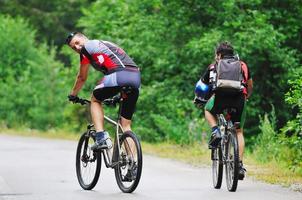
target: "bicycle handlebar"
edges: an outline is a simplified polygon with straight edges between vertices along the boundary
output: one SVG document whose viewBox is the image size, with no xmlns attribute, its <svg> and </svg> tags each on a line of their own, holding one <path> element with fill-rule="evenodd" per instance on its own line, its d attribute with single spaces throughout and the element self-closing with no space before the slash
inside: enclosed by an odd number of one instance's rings
<svg viewBox="0 0 302 200">
<path fill-rule="evenodd" d="M 121 96 L 119 95 L 117 95 L 113 97 L 108 99 L 105 99 L 102 103 L 109 106 L 116 106 L 116 104 L 120 102 L 121 98 Z M 91 103 L 92 102 L 86 99 L 79 98 L 74 101 L 71 101 L 75 104 L 77 104 L 86 105 Z"/>
<path fill-rule="evenodd" d="M 78 104 L 85 105 L 91 103 L 90 101 L 86 99 L 79 98 L 71 102 L 75 103 L 73 104 Z"/>
</svg>

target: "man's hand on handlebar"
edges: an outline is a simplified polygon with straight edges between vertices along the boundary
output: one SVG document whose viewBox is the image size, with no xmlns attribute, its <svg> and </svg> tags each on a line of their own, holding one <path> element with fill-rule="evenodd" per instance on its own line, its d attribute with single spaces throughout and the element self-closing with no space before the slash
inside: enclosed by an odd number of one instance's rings
<svg viewBox="0 0 302 200">
<path fill-rule="evenodd" d="M 79 97 L 77 96 L 72 95 L 68 95 L 69 102 L 70 101 L 74 103 L 80 102 L 79 101 Z"/>
<path fill-rule="evenodd" d="M 194 104 L 200 109 L 204 108 L 203 107 L 207 102 L 207 100 L 203 99 L 200 98 L 195 96 L 195 97 L 193 101 Z"/>
</svg>

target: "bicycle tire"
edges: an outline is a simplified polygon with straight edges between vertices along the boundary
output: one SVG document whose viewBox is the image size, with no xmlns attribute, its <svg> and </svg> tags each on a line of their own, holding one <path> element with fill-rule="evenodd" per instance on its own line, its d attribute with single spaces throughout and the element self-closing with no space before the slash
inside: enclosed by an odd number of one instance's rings
<svg viewBox="0 0 302 200">
<path fill-rule="evenodd" d="M 76 159 L 76 172 L 78 181 L 81 187 L 85 190 L 90 190 L 94 188 L 98 181 L 100 175 L 101 167 L 101 155 L 99 151 L 95 152 L 91 151 L 89 145 L 88 147 L 89 141 L 90 139 L 92 143 L 96 140 L 92 137 L 87 135 L 87 133 L 84 133 L 79 140 L 77 148 Z M 93 176 L 91 180 L 86 182 L 84 179 L 85 179 L 84 175 L 82 172 L 81 167 L 88 166 L 89 162 L 95 162 L 96 166 L 92 176 Z M 83 154 L 84 150 L 88 151 L 89 155 L 84 156 Z M 90 161 L 86 161 L 89 160 L 90 156 L 93 156 L 93 159 Z M 85 161 L 82 160 L 85 159 Z"/>
<path fill-rule="evenodd" d="M 222 184 L 223 173 L 223 169 L 222 152 L 221 147 L 217 147 L 219 148 L 212 149 L 211 153 L 212 167 L 212 175 L 213 185 L 215 189 L 220 189 Z"/>
<path fill-rule="evenodd" d="M 239 167 L 239 152 L 237 135 L 236 135 L 235 131 L 233 131 L 228 134 L 228 140 L 225 147 L 226 149 L 225 153 L 226 161 L 225 169 L 226 171 L 226 179 L 227 189 L 232 192 L 235 192 L 237 188 L 238 183 Z"/>
<path fill-rule="evenodd" d="M 127 151 L 128 150 L 123 150 L 123 146 L 124 144 L 126 148 L 127 144 L 130 149 L 132 155 L 132 151 L 128 141 L 128 139 L 132 139 L 134 146 L 135 144 L 136 155 L 137 159 L 136 162 L 129 159 L 129 161 L 123 161 L 118 164 L 115 168 L 115 175 L 116 181 L 118 185 L 122 192 L 126 193 L 130 193 L 134 191 L 137 187 L 139 183 L 141 177 L 143 161 L 142 154 L 141 146 L 139 141 L 136 135 L 130 131 L 127 131 L 121 135 L 120 140 L 121 151 L 120 154 L 123 155 L 123 151 Z M 126 169 L 129 171 L 129 168 L 127 168 L 130 162 L 132 165 L 136 167 L 136 174 L 135 179 L 131 181 L 129 186 L 128 187 L 126 183 L 123 179 L 124 175 L 122 175 L 122 171 Z M 117 153 L 115 156 L 116 160 L 117 158 Z M 125 157 L 129 156 L 127 152 L 127 156 L 123 156 Z M 117 145 L 115 145 L 115 148 L 117 148 Z M 125 160 L 127 159 L 129 158 L 125 158 Z M 125 169 L 122 168 L 125 167 Z M 118 151 L 113 151 L 116 152 Z"/>
</svg>

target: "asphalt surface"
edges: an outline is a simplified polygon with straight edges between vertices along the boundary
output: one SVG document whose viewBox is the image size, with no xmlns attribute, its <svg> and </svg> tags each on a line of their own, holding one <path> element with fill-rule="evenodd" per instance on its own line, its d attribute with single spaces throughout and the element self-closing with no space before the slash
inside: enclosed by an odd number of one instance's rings
<svg viewBox="0 0 302 200">
<path fill-rule="evenodd" d="M 46 139 L 0 135 L 0 200 L 55 200 L 78 200 L 83 199 L 87 200 L 100 199 L 104 199 L 108 200 L 115 199 L 140 199 L 144 200 L 159 199 L 187 200 L 200 199 L 212 200 L 216 199 L 233 200 L 239 199 L 252 200 L 258 199 L 275 200 L 302 200 L 302 194 L 280 186 L 266 184 L 249 179 L 239 182 L 237 192 L 228 192 L 225 185 L 225 179 L 220 190 L 214 189 L 212 186 L 211 168 L 199 168 L 168 159 L 164 159 L 148 155 L 144 155 L 144 163 L 142 177 L 139 185 L 135 192 L 131 194 L 125 194 L 120 191 L 115 181 L 114 171 L 103 166 L 100 179 L 93 191 L 86 191 L 82 190 L 77 181 L 75 170 L 75 156 L 77 143 L 73 141 L 59 140 L 50 140 Z"/>
</svg>

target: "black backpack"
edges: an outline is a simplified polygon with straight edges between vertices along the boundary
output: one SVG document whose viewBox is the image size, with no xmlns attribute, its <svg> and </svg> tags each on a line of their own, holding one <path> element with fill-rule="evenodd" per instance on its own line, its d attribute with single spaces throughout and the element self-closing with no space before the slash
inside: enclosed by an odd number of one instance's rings
<svg viewBox="0 0 302 200">
<path fill-rule="evenodd" d="M 244 87 L 243 82 L 243 77 L 244 77 L 241 66 L 241 61 L 234 57 L 230 57 L 228 58 L 220 59 L 216 65 L 215 64 L 215 69 L 216 73 L 213 75 L 216 76 L 212 78 L 213 82 L 213 88 L 215 92 L 223 93 L 228 94 L 236 94 L 241 93 Z"/>
</svg>

